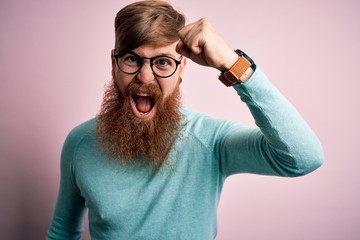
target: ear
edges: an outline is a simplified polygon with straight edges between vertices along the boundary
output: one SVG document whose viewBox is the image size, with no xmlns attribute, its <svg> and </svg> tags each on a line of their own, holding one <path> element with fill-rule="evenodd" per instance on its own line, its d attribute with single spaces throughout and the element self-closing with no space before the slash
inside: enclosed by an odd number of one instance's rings
<svg viewBox="0 0 360 240">
<path fill-rule="evenodd" d="M 112 67 L 114 70 L 115 65 L 116 67 L 116 62 L 114 57 L 114 53 L 115 49 L 112 49 L 111 52 L 111 57 Z"/>
<path fill-rule="evenodd" d="M 112 76 L 115 80 L 115 76 L 116 66 L 117 68 L 116 64 L 116 61 L 114 55 L 114 50 L 115 52 L 114 48 L 112 51 L 111 49 L 111 60 L 112 68 L 111 70 Z"/>
<path fill-rule="evenodd" d="M 187 61 L 187 59 L 184 55 L 180 65 L 179 66 L 179 76 L 181 80 L 183 77 L 183 76 L 185 69 Z"/>
</svg>

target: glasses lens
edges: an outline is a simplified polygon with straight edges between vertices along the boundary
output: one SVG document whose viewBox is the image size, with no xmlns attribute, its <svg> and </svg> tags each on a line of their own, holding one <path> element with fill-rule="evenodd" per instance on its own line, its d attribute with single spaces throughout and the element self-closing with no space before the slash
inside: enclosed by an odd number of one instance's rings
<svg viewBox="0 0 360 240">
<path fill-rule="evenodd" d="M 128 74 L 134 74 L 138 72 L 141 68 L 144 63 L 144 59 L 151 59 L 151 67 L 154 74 L 159 77 L 165 78 L 169 77 L 174 74 L 180 62 L 170 57 L 165 56 L 161 56 L 150 58 L 141 57 L 134 53 L 130 52 L 126 53 L 118 58 L 117 61 L 118 66 L 121 71 Z"/>
<path fill-rule="evenodd" d="M 164 56 L 160 56 L 162 57 L 158 57 L 154 58 L 153 63 L 153 70 L 155 74 L 161 77 L 166 77 L 171 75 L 176 71 L 177 65 L 177 64 L 174 59 Z"/>
<path fill-rule="evenodd" d="M 118 66 L 122 72 L 129 73 L 129 74 L 136 73 L 141 67 L 143 63 L 143 60 L 138 56 L 134 54 L 130 53 L 126 53 L 126 54 L 118 59 Z"/>
</svg>

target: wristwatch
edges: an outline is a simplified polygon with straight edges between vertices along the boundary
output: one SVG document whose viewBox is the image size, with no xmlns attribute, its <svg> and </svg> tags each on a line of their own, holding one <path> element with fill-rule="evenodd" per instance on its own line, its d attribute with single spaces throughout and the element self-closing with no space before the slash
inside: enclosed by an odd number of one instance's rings
<svg viewBox="0 0 360 240">
<path fill-rule="evenodd" d="M 219 80 L 228 87 L 236 84 L 241 83 L 240 77 L 245 73 L 248 68 L 252 68 L 254 71 L 256 68 L 256 66 L 253 60 L 246 54 L 242 51 L 238 49 L 234 51 L 239 55 L 239 58 L 233 66 L 228 70 L 223 71 L 219 76 Z"/>
</svg>

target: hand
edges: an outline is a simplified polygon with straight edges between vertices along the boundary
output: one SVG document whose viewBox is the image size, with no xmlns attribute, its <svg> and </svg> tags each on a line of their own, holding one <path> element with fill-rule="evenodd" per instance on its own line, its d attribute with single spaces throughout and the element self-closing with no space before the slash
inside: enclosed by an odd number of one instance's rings
<svg viewBox="0 0 360 240">
<path fill-rule="evenodd" d="M 237 61 L 238 55 L 227 45 L 223 39 L 219 34 L 214 28 L 208 20 L 203 18 L 194 23 L 189 24 L 180 30 L 178 34 L 179 34 L 180 40 L 176 47 L 176 51 L 180 54 L 191 59 L 193 61 L 201 65 L 212 67 L 216 68 L 221 71 L 225 70 L 230 69 L 233 64 Z"/>
</svg>

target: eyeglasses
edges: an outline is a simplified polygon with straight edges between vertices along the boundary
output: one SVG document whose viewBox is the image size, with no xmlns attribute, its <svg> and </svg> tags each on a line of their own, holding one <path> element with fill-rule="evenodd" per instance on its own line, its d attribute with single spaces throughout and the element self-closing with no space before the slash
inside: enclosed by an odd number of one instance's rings
<svg viewBox="0 0 360 240">
<path fill-rule="evenodd" d="M 132 51 L 116 54 L 114 52 L 117 50 L 113 50 L 113 56 L 115 59 L 118 67 L 123 73 L 128 74 L 134 74 L 140 71 L 140 70 L 144 64 L 146 59 L 150 60 L 150 66 L 152 70 L 154 75 L 161 78 L 167 78 L 171 76 L 175 73 L 177 69 L 179 64 L 181 64 L 182 57 L 181 55 L 180 60 L 164 55 L 153 57 L 151 58 L 143 57 L 139 55 Z"/>
</svg>

